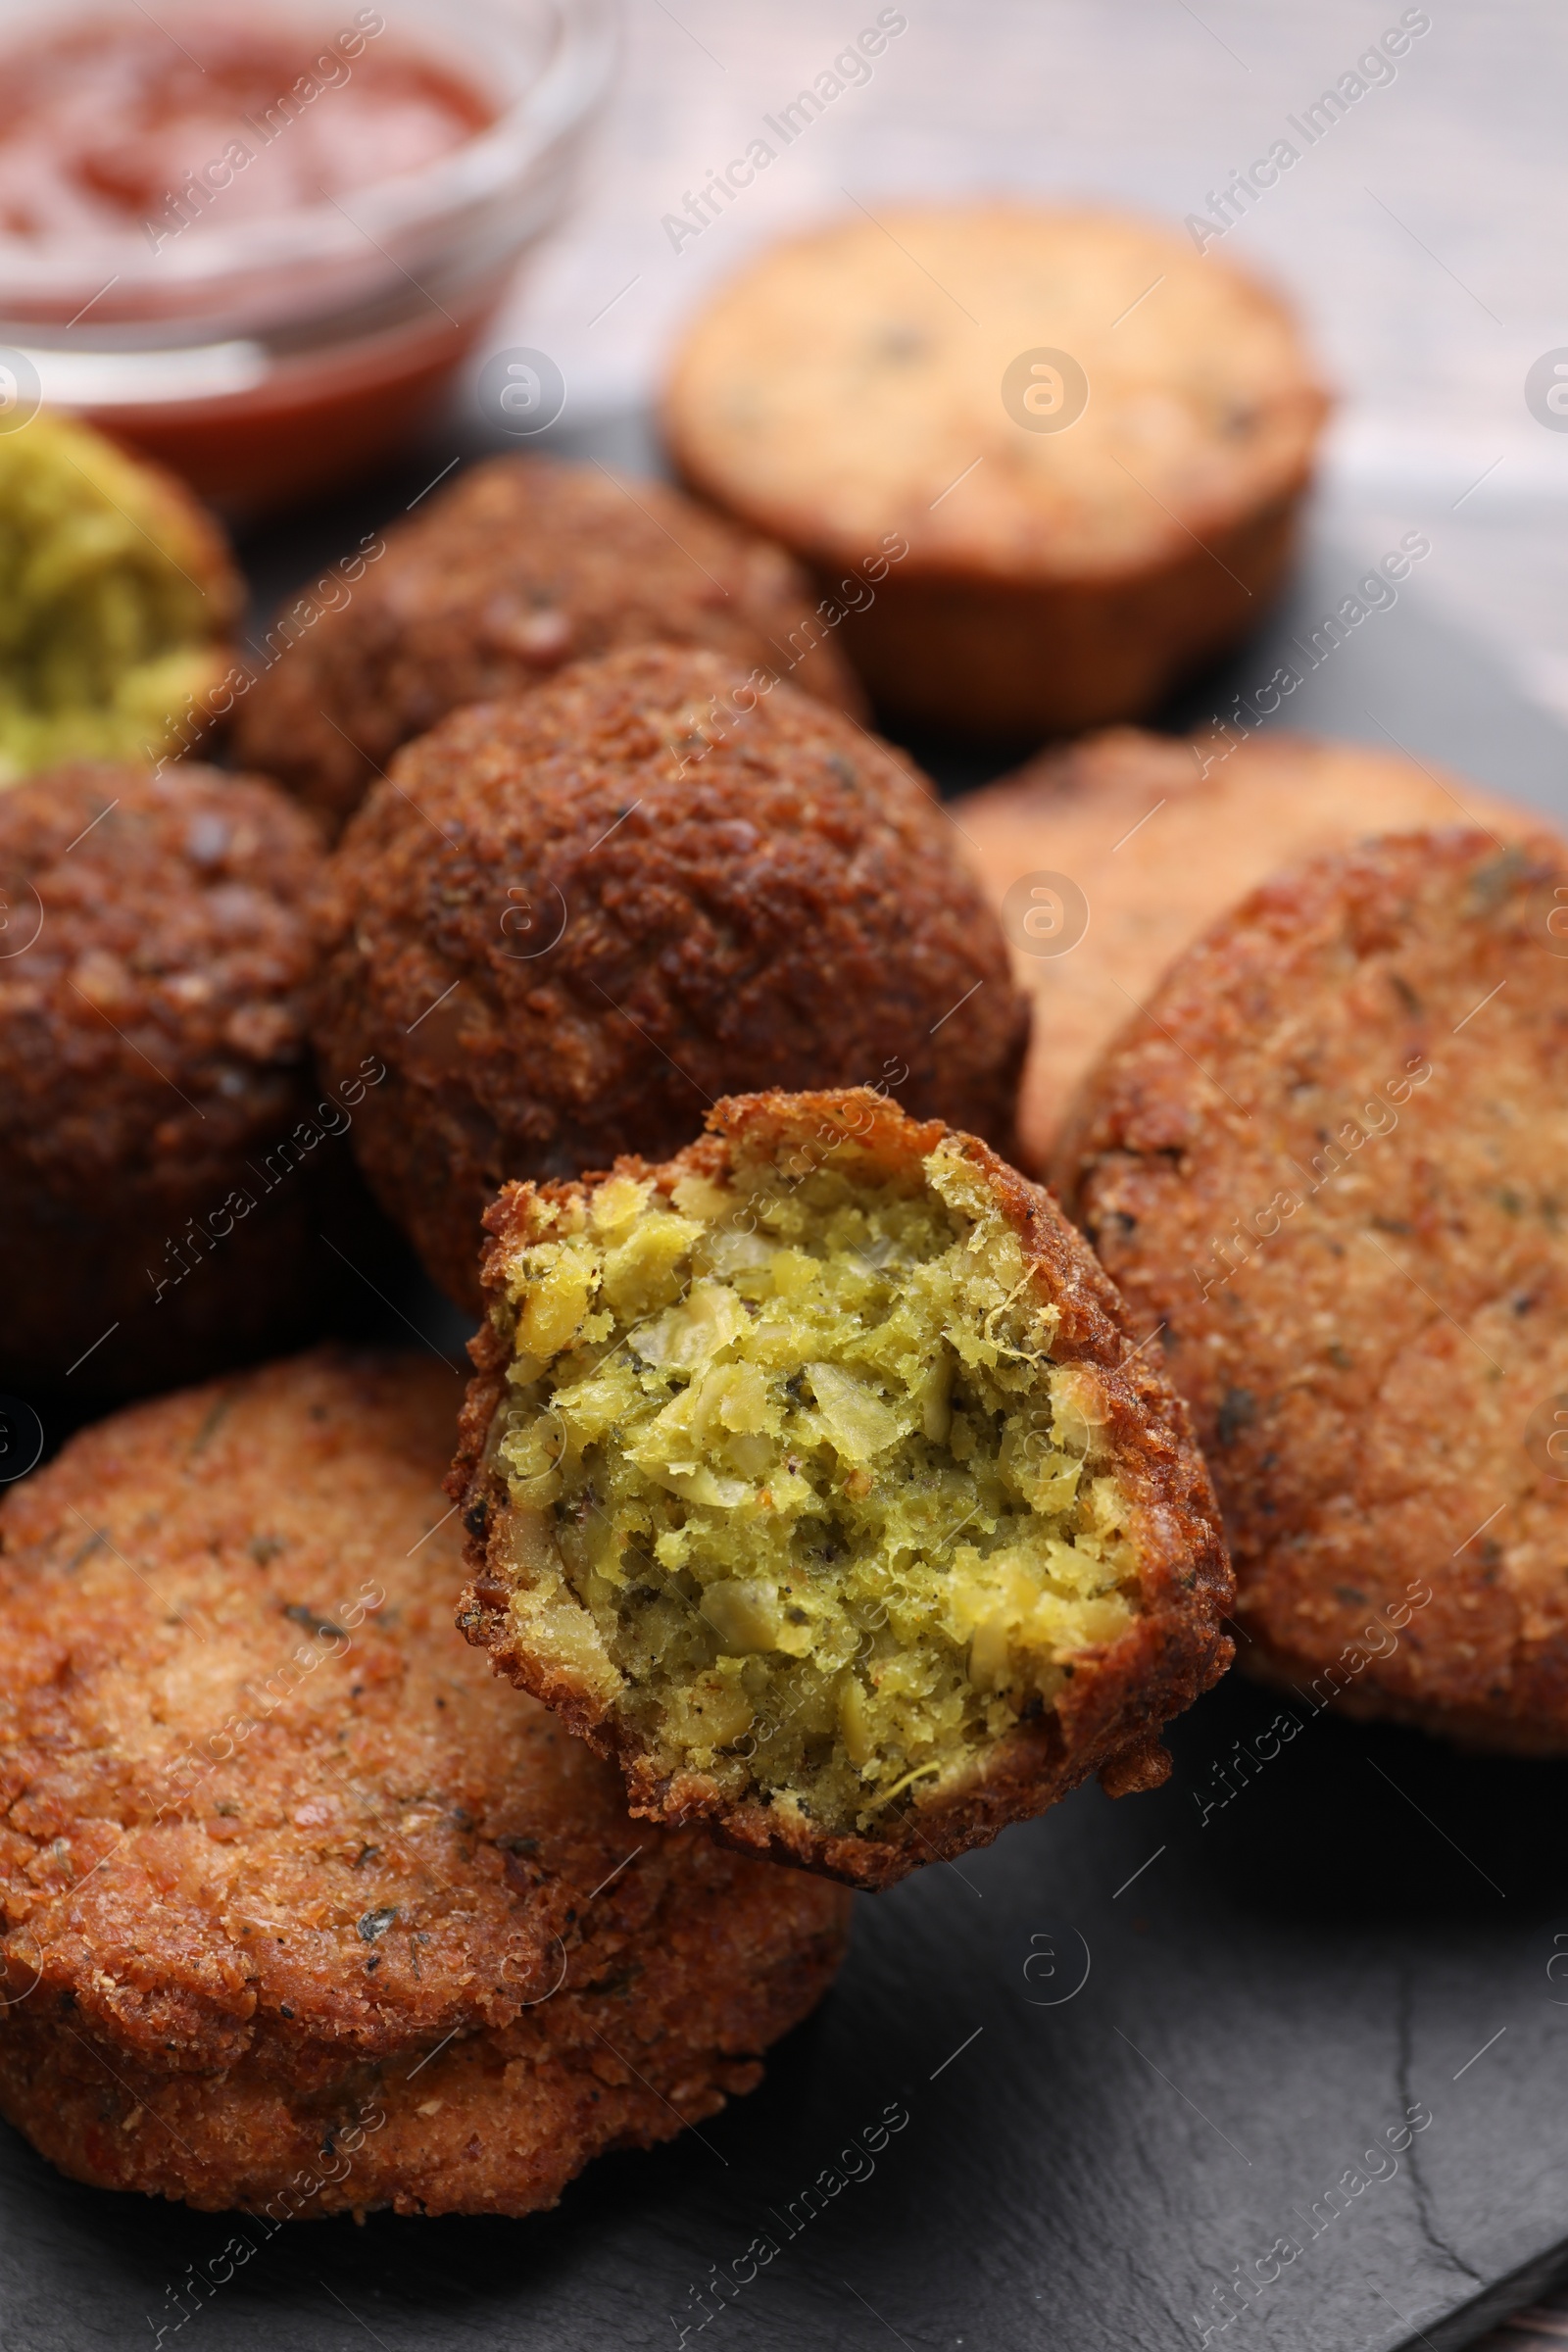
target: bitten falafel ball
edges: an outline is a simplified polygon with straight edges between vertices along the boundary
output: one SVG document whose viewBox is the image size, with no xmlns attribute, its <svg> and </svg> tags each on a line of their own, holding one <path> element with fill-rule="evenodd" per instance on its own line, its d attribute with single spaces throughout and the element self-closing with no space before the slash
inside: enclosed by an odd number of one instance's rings
<svg viewBox="0 0 1568 2352">
<path fill-rule="evenodd" d="M 902 760 L 840 713 L 781 683 L 760 700 L 741 674 L 708 653 L 649 647 L 579 664 L 528 698 L 460 711 L 403 754 L 355 818 L 333 861 L 316 1037 L 332 1067 L 374 1057 L 389 1070 L 354 1131 L 370 1184 L 452 1298 L 480 1307 L 481 1213 L 506 1179 L 576 1176 L 629 1152 L 664 1157 L 690 1136 L 706 1105 L 739 1086 L 885 1083 L 907 1104 L 1006 1143 L 1027 1031 L 1027 1004 L 1011 983 L 1003 934 L 955 848 L 951 822 Z"/>
<path fill-rule="evenodd" d="M 631 1158 L 588 1183 L 509 1186 L 487 1216 L 489 1305 L 450 1491 L 464 1505 L 473 1576 L 458 1623 L 514 1679 L 623 1769 L 634 1814 L 668 1823 L 708 1821 L 733 1845 L 872 1887 L 989 1840 L 1009 1821 L 1038 1814 L 1096 1770 L 1113 1794 L 1156 1785 L 1170 1769 L 1158 1731 L 1220 1675 L 1232 1652 L 1220 1621 L 1234 1592 L 1212 1491 L 1183 1408 L 1115 1290 L 1050 1198 L 973 1138 L 906 1115 L 870 1089 L 721 1101 L 703 1139 L 659 1168 Z"/>
<path fill-rule="evenodd" d="M 472 468 L 393 531 L 345 603 L 322 613 L 257 682 L 239 706 L 233 733 L 236 757 L 284 782 L 336 833 L 397 749 L 461 705 L 520 694 L 578 659 L 646 642 L 707 647 L 744 669 L 759 666 L 861 716 L 864 701 L 799 567 L 781 549 L 654 480 L 620 481 L 602 468 L 534 456 L 503 456 Z"/>
<path fill-rule="evenodd" d="M 105 765 L 66 768 L 0 793 L 0 1228 L 6 1243 L 6 1298 L 0 1325 L 0 1377 L 21 1390 L 70 1383 L 72 1394 L 127 1395 L 234 1361 L 301 1331 L 312 1279 L 317 1181 L 294 1131 L 313 1109 L 304 1016 L 315 947 L 304 900 L 323 855 L 309 817 L 267 782 L 178 763 L 159 773 Z"/>
<path fill-rule="evenodd" d="M 430 1359 L 330 1351 L 143 1405 L 87 1431 L 0 1509 L 0 1768 L 10 1803 L 0 1849 L 0 2110 L 72 2178 L 282 2220 L 390 2205 L 405 2213 L 526 2213 L 549 2205 L 595 2153 L 662 2141 L 759 2081 L 759 2053 L 812 2007 L 842 1955 L 848 1904 L 840 1889 L 726 1854 L 702 1834 L 657 1833 L 628 1822 L 617 1778 L 536 1706 L 498 1685 L 451 1628 L 459 1544 L 440 1486 L 462 1384 Z"/>
<path fill-rule="evenodd" d="M 0 785 L 68 760 L 154 760 L 166 751 L 189 749 L 207 732 L 205 702 L 227 665 L 226 640 L 244 598 L 220 529 L 181 481 L 145 460 L 128 454 L 74 417 L 42 413 L 0 438 Z"/>
<path fill-rule="evenodd" d="M 1260 886 L 1186 953 L 1092 1075 L 1058 1150 L 1058 1189 L 1139 1314 L 1161 1323 L 1171 1376 L 1191 1403 L 1236 1550 L 1243 1667 L 1348 1713 L 1395 1718 L 1487 1748 L 1568 1754 L 1568 845 L 1541 833 L 1522 843 L 1457 827 L 1392 837 L 1312 859 Z"/>
</svg>

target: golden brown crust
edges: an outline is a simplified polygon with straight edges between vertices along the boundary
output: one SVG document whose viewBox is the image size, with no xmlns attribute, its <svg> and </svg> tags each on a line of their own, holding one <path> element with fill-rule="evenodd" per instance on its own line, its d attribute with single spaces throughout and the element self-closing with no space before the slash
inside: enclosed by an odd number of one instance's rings
<svg viewBox="0 0 1568 2352">
<path fill-rule="evenodd" d="M 504 1393 L 509 1347 L 489 1320 L 471 1346 L 475 1366 L 448 1491 L 462 1507 L 471 1581 L 460 1607 L 459 1626 L 504 1674 L 556 1709 L 579 1737 L 619 1764 L 637 1817 L 672 1823 L 705 1822 L 729 1845 L 871 1888 L 889 1886 L 928 1860 L 949 1858 L 993 1839 L 1009 1821 L 1035 1816 L 1098 1771 L 1113 1793 L 1154 1784 L 1165 1768 L 1149 1756 L 1161 1727 L 1220 1677 L 1233 1651 L 1220 1624 L 1234 1591 L 1209 1482 L 1181 1402 L 1158 1368 L 1158 1344 L 1134 1331 L 1123 1300 L 1044 1190 L 1020 1176 L 978 1139 L 960 1138 L 965 1158 L 1021 1243 L 1035 1286 L 1061 1312 L 1052 1356 L 1099 1369 L 1110 1410 L 1108 1442 L 1117 1479 L 1131 1499 L 1142 1559 L 1140 1618 L 1117 1642 L 1081 1653 L 1054 1714 L 1020 1725 L 989 1750 L 982 1776 L 938 1798 L 888 1807 L 877 1835 L 836 1835 L 753 1798 L 737 1803 L 700 1771 L 664 1780 L 597 1693 L 521 1645 L 511 1613 L 507 1483 L 488 1455 L 491 1427 Z M 690 1171 L 723 1181 L 740 1147 L 751 1159 L 837 1131 L 853 1137 L 887 1175 L 913 1170 L 952 1130 L 939 1120 L 916 1122 L 880 1095 L 859 1089 L 792 1095 L 775 1091 L 718 1102 L 702 1138 L 660 1168 L 624 1159 L 621 1170 L 653 1177 L 666 1194 Z M 493 1238 L 484 1272 L 491 1296 L 503 1296 L 508 1246 L 528 1229 L 532 1200 L 583 1199 L 596 1179 L 578 1183 L 507 1186 L 484 1219 Z"/>
<path fill-rule="evenodd" d="M 706 1838 L 630 1824 L 616 1778 L 534 1705 L 501 1690 L 450 1629 L 459 1548 L 439 1492 L 459 1384 L 427 1359 L 324 1352 L 141 1407 L 94 1428 L 10 1495 L 0 1515 L 0 1576 L 8 1632 L 0 1663 L 0 1899 L 8 2002 L 0 2013 L 0 2107 L 73 2178 L 279 2218 L 394 2204 L 399 2211 L 524 2213 L 549 2204 L 593 2153 L 665 2138 L 758 2080 L 757 2054 L 820 1996 L 843 1949 L 846 1902 L 834 1889 L 730 1859 Z"/>
<path fill-rule="evenodd" d="M 1246 635 L 1278 596 L 1296 560 L 1303 481 L 1298 492 L 1239 523 L 1206 533 L 1201 549 L 1185 545 L 1141 578 L 1007 587 L 990 581 L 890 573 L 875 603 L 844 624 L 844 644 L 876 708 L 909 722 L 1008 746 L 1144 716 L 1158 707 L 1180 681 Z"/>
<path fill-rule="evenodd" d="M 846 647 L 879 703 L 933 723 L 998 736 L 1074 729 L 1139 713 L 1183 670 L 1253 624 L 1283 573 L 1327 404 L 1283 304 L 1250 278 L 1161 226 L 1108 216 L 1009 205 L 906 207 L 832 224 L 774 247 L 720 294 L 687 334 L 666 392 L 665 425 L 681 472 L 708 497 L 801 552 L 826 587 L 852 566 L 873 581 L 844 628 Z M 1046 346 L 1079 371 L 1087 402 L 1063 430 L 1035 429 L 1058 385 L 1013 382 Z"/>
<path fill-rule="evenodd" d="M 1454 829 L 1387 839 L 1310 861 L 1261 887 L 1191 949 L 1094 1075 L 1059 1149 L 1060 1192 L 1139 1314 L 1165 1324 L 1164 1345 L 1215 1474 L 1238 1569 L 1244 1662 L 1355 1713 L 1389 1715 L 1484 1744 L 1544 1752 L 1568 1749 L 1568 1611 L 1561 1575 L 1568 1521 L 1557 1408 L 1568 1375 L 1560 1109 L 1568 1067 L 1568 965 L 1553 928 L 1568 898 L 1568 849 L 1547 834 L 1500 849 L 1489 834 Z"/>
<path fill-rule="evenodd" d="M 307 901 L 322 860 L 320 839 L 305 814 L 270 783 L 182 762 L 155 774 L 127 766 L 68 766 L 0 793 L 0 893 L 9 911 L 0 954 L 0 1228 L 7 1236 L 8 1289 L 0 1342 L 0 1377 L 21 1388 L 55 1384 L 114 1324 L 121 1328 L 74 1376 L 74 1388 L 122 1395 L 233 1360 L 302 1329 L 318 1207 L 305 1179 L 272 1190 L 260 1170 L 314 1104 L 304 1015 L 316 956 Z M 224 1209 L 238 1189 L 253 1206 Z"/>
<path fill-rule="evenodd" d="M 1305 858 L 1379 834 L 1468 821 L 1514 840 L 1539 828 L 1539 814 L 1504 802 L 1466 781 L 1365 746 L 1263 731 L 1235 746 L 1213 732 L 1194 743 L 1121 727 L 1044 756 L 962 802 L 960 839 L 1007 934 L 1015 978 L 1034 998 L 1035 1015 L 1019 1102 L 1018 1130 L 1022 1165 L 1045 1176 L 1071 1096 L 1115 1034 L 1147 1004 L 1169 964 L 1206 927 L 1269 875 Z M 1026 930 L 1030 875 L 1063 875 L 1083 896 L 1064 926 L 1048 904 L 1040 937 Z M 1063 954 L 1054 952 L 1085 917 L 1088 928 Z"/>
<path fill-rule="evenodd" d="M 813 622 L 810 584 L 783 552 L 653 480 L 618 481 L 603 468 L 535 456 L 502 456 L 469 469 L 385 537 L 384 549 L 338 606 L 319 614 L 239 704 L 233 735 L 237 755 L 296 791 L 334 836 L 397 749 L 461 705 L 520 695 L 579 659 L 647 642 L 709 648 L 742 670 L 761 666 L 858 716 L 864 701 L 830 630 Z"/>
<path fill-rule="evenodd" d="M 482 1211 L 507 1178 L 573 1176 L 631 1150 L 662 1158 L 691 1134 L 703 1106 L 741 1083 L 891 1082 L 917 1112 L 939 1111 L 1002 1141 L 1009 1137 L 1028 1011 L 1010 982 L 1004 945 L 931 796 L 898 756 L 838 712 L 783 684 L 748 706 L 743 676 L 710 654 L 653 646 L 579 664 L 524 699 L 459 711 L 403 755 L 355 818 L 334 859 L 316 1037 L 333 1067 L 375 1055 L 391 1074 L 367 1102 L 355 1138 L 368 1178 L 448 1295 L 478 1307 Z"/>
</svg>

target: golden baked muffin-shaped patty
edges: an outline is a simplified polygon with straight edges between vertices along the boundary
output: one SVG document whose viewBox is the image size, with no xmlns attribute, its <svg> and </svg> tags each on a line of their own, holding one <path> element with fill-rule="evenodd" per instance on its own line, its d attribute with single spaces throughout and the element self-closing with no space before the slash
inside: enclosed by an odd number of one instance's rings
<svg viewBox="0 0 1568 2352">
<path fill-rule="evenodd" d="M 815 618 L 809 585 L 787 554 L 654 480 L 619 481 L 600 466 L 570 465 L 539 456 L 502 456 L 469 469 L 385 536 L 383 548 L 340 601 L 296 632 L 284 606 L 273 632 L 292 641 L 239 703 L 233 737 L 239 757 L 285 782 L 335 835 L 396 749 L 461 705 L 519 694 L 583 657 L 647 643 L 707 647 L 744 669 L 756 665 L 859 714 L 864 702 L 828 627 Z"/>
<path fill-rule="evenodd" d="M 1009 1139 L 1029 1015 L 1009 977 L 1004 942 L 929 790 L 902 759 L 841 713 L 782 683 L 763 693 L 713 654 L 650 646 L 580 663 L 523 699 L 461 710 L 404 753 L 350 825 L 333 862 L 316 1040 L 332 1068 L 374 1057 L 390 1074 L 366 1102 L 354 1135 L 368 1178 L 450 1297 L 478 1308 L 483 1211 L 507 1178 L 572 1177 L 630 1151 L 661 1158 L 685 1141 L 711 1101 L 742 1086 L 887 1083 L 913 1108 Z"/>
<path fill-rule="evenodd" d="M 1051 754 L 964 800 L 955 811 L 960 837 L 1007 934 L 1016 982 L 1034 997 L 1035 1014 L 1019 1102 L 1019 1148 L 1022 1164 L 1043 1176 L 1076 1087 L 1114 1035 L 1145 1005 L 1170 963 L 1216 918 L 1272 873 L 1310 855 L 1384 833 L 1468 820 L 1493 830 L 1500 843 L 1538 829 L 1540 816 L 1401 756 L 1359 746 L 1265 732 L 1229 750 L 1120 728 Z"/>
<path fill-rule="evenodd" d="M 1568 848 L 1545 834 L 1500 848 L 1489 834 L 1458 828 L 1394 837 L 1313 860 L 1262 886 L 1190 950 L 1093 1076 L 1058 1152 L 1058 1189 L 1141 1318 L 1160 1325 L 1172 1377 L 1188 1398 L 1217 1485 L 1237 1564 L 1243 1663 L 1359 1714 L 1388 1715 L 1494 1747 L 1568 1751 Z"/>
<path fill-rule="evenodd" d="M 1290 315 L 1269 291 L 1164 226 L 1100 214 L 996 204 L 900 207 L 831 224 L 769 250 L 716 296 L 688 331 L 666 388 L 665 424 L 677 466 L 704 495 L 801 553 L 829 586 L 846 567 L 870 568 L 874 589 L 848 592 L 844 644 L 881 705 L 923 720 L 992 736 L 1070 730 L 1141 712 L 1185 669 L 1255 624 L 1283 572 L 1326 405 Z"/>
<path fill-rule="evenodd" d="M 1157 1731 L 1220 1674 L 1232 1650 L 1219 1623 L 1233 1592 L 1208 1481 L 1182 1410 L 1111 1285 L 1050 1200 L 972 1137 L 911 1119 L 873 1091 L 737 1097 L 715 1106 L 703 1139 L 658 1168 L 630 1158 L 587 1183 L 510 1186 L 487 1216 L 489 1307 L 451 1491 L 464 1504 L 474 1580 L 459 1621 L 505 1671 L 621 1767 L 639 1818 L 710 1822 L 730 1843 L 874 1887 L 992 1838 L 1007 1821 L 1037 1814 L 1097 1769 L 1116 1793 L 1165 1777 Z"/>
<path fill-rule="evenodd" d="M 662 2141 L 759 2080 L 758 2054 L 821 1995 L 843 1951 L 847 1900 L 838 1888 L 728 1855 L 705 1838 L 629 1823 L 617 1779 L 539 1707 L 499 1687 L 451 1629 L 459 1545 L 440 1487 L 460 1387 L 428 1358 L 322 1352 L 137 1408 L 87 1432 L 0 1509 L 0 1763 L 7 1808 L 0 1839 L 0 2110 L 74 2179 L 250 2213 L 253 2243 L 285 2219 L 392 2205 L 402 2213 L 526 2213 L 548 2205 L 596 2152 Z"/>
</svg>

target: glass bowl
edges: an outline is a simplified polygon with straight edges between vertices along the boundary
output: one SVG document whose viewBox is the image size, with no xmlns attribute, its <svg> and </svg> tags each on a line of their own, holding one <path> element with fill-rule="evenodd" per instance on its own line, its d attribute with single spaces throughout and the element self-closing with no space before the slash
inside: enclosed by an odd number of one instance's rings
<svg viewBox="0 0 1568 2352">
<path fill-rule="evenodd" d="M 234 511 L 253 511 L 352 476 L 412 436 L 439 411 L 453 375 L 486 326 L 524 254 L 560 217 L 584 136 L 610 81 L 617 50 L 617 0 L 376 0 L 387 35 L 460 74 L 499 110 L 492 123 L 424 167 L 283 213 L 224 222 L 215 207 L 196 234 L 156 237 L 141 226 L 67 238 L 0 236 L 0 397 L 70 409 L 173 467 L 205 495 Z M 123 13 L 127 0 L 91 1 L 64 17 L 56 0 L 0 0 L 0 48 Z M 267 31 L 299 29 L 314 46 L 340 29 L 325 13 L 267 9 Z M 192 22 L 255 23 L 254 0 L 209 0 Z M 158 24 L 178 32 L 182 19 L 161 9 Z"/>
</svg>

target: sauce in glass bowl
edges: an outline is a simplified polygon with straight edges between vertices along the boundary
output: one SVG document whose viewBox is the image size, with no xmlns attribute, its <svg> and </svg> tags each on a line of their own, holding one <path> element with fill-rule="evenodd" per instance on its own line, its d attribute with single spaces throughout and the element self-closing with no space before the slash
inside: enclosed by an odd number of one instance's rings
<svg viewBox="0 0 1568 2352">
<path fill-rule="evenodd" d="M 0 0 L 0 376 L 17 404 L 39 400 L 74 411 L 176 468 L 202 492 L 244 512 L 363 471 L 431 415 L 505 291 L 518 258 L 560 210 L 576 146 L 613 60 L 613 0 L 469 0 L 458 19 L 440 0 L 389 0 L 327 20 L 228 0 L 146 12 L 123 0 L 74 17 Z"/>
<path fill-rule="evenodd" d="M 380 12 L 366 7 L 322 45 L 230 19 L 186 20 L 176 41 L 146 17 L 87 19 L 27 43 L 0 59 L 0 234 L 35 239 L 142 230 L 156 252 L 168 237 L 225 219 L 258 220 L 420 169 L 492 123 L 496 112 L 471 84 L 429 58 L 388 40 Z"/>
</svg>

